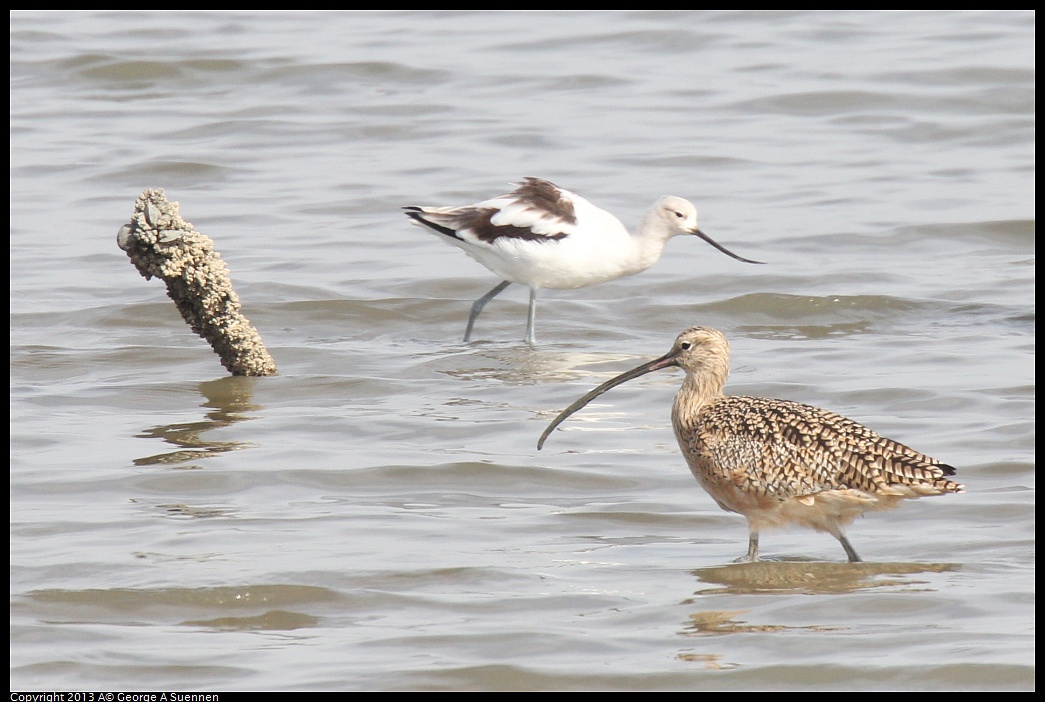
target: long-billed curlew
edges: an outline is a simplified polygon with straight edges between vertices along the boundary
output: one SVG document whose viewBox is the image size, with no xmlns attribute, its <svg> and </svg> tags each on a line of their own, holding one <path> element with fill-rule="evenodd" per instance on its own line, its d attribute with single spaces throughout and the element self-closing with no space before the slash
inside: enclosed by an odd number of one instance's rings
<svg viewBox="0 0 1045 702">
<path fill-rule="evenodd" d="M 833 412 L 800 403 L 777 399 L 723 395 L 730 359 L 728 340 L 719 330 L 695 326 L 681 333 L 667 354 L 609 380 L 571 404 L 554 419 L 538 440 L 538 450 L 558 424 L 609 389 L 652 371 L 677 366 L 687 374 L 673 404 L 672 421 L 676 437 L 692 473 L 722 509 L 746 516 L 751 534 L 746 560 L 757 561 L 759 532 L 768 527 L 800 525 L 832 534 L 841 544 L 851 562 L 861 561 L 842 530 L 865 511 L 895 508 L 904 499 L 963 491 L 963 486 L 948 479 L 955 469 Z"/>
<path fill-rule="evenodd" d="M 698 228 L 696 208 L 687 200 L 672 196 L 661 197 L 647 212 L 636 232 L 631 235 L 617 217 L 593 205 L 585 199 L 546 180 L 528 177 L 510 193 L 472 205 L 457 207 L 404 207 L 405 213 L 418 224 L 436 232 L 504 280 L 473 303 L 463 339 L 468 342 L 476 319 L 485 305 L 512 283 L 528 286 L 530 291 L 526 341 L 534 346 L 536 291 L 543 288 L 570 289 L 590 286 L 643 271 L 656 263 L 669 239 L 680 234 L 696 235 L 733 258 L 747 263 L 762 263 L 737 256 L 714 241 Z"/>
</svg>

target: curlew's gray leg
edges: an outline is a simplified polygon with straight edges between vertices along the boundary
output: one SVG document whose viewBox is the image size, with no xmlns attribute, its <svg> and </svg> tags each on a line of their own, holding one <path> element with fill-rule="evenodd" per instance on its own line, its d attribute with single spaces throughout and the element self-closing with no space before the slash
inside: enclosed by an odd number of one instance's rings
<svg viewBox="0 0 1045 702">
<path fill-rule="evenodd" d="M 755 531 L 751 531 L 749 537 L 749 547 L 746 556 L 736 560 L 736 562 L 758 562 L 758 555 L 759 532 Z"/>
<path fill-rule="evenodd" d="M 472 306 L 463 341 L 468 342 L 470 338 L 475 320 L 487 303 L 510 285 L 511 281 L 503 281 L 487 293 L 475 301 Z"/>
<path fill-rule="evenodd" d="M 862 559 L 857 554 L 843 533 L 839 533 L 835 535 L 839 542 L 840 542 L 846 553 L 850 562 L 862 562 Z"/>
<path fill-rule="evenodd" d="M 531 287 L 530 293 L 527 328 L 526 337 L 526 341 L 531 347 L 535 345 L 535 318 L 536 296 L 536 289 Z"/>
</svg>

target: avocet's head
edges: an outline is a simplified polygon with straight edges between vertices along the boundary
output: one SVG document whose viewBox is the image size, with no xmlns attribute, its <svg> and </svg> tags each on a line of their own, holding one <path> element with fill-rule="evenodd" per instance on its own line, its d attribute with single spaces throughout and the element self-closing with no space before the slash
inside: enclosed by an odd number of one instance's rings
<svg viewBox="0 0 1045 702">
<path fill-rule="evenodd" d="M 735 254 L 716 242 L 699 229 L 697 209 L 692 203 L 683 198 L 675 196 L 663 196 L 653 206 L 647 216 L 657 222 L 669 233 L 668 237 L 680 234 L 696 235 L 720 251 L 737 260 L 744 262 L 759 264 L 764 263 L 742 257 Z"/>
<path fill-rule="evenodd" d="M 689 201 L 680 197 L 672 196 L 666 196 L 659 199 L 654 206 L 654 211 L 658 219 L 667 224 L 669 228 L 675 229 L 679 234 L 693 234 L 698 232 L 698 213 L 696 207 Z"/>
</svg>

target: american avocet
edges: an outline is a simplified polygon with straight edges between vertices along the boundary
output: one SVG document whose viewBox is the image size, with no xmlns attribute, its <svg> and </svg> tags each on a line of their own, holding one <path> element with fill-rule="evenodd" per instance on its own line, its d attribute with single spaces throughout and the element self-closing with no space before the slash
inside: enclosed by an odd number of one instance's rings
<svg viewBox="0 0 1045 702">
<path fill-rule="evenodd" d="M 746 560 L 757 561 L 760 529 L 794 524 L 832 534 L 841 544 L 851 562 L 861 561 L 843 533 L 843 527 L 867 511 L 895 508 L 902 499 L 961 492 L 964 486 L 946 479 L 955 469 L 830 411 L 792 401 L 764 398 L 723 395 L 723 388 L 729 371 L 729 346 L 725 336 L 714 328 L 694 327 L 681 333 L 667 354 L 609 380 L 577 400 L 556 417 L 540 437 L 538 450 L 559 423 L 611 388 L 652 371 L 675 366 L 685 370 L 685 378 L 673 404 L 672 421 L 676 437 L 692 473 L 722 509 L 746 516 L 751 534 Z"/>
<path fill-rule="evenodd" d="M 472 205 L 456 207 L 404 207 L 405 213 L 416 223 L 434 231 L 502 278 L 502 282 L 473 303 L 463 339 L 468 342 L 475 321 L 485 305 L 513 282 L 530 287 L 526 342 L 534 344 L 536 292 L 540 288 L 567 289 L 585 287 L 641 272 L 654 264 L 660 257 L 667 241 L 676 235 L 689 234 L 698 236 L 716 248 L 739 261 L 759 263 L 736 255 L 714 241 L 698 228 L 696 208 L 687 200 L 672 196 L 662 197 L 648 210 L 635 234 L 630 234 L 617 217 L 595 206 L 580 196 L 539 178 L 527 177 L 510 193 Z"/>
</svg>

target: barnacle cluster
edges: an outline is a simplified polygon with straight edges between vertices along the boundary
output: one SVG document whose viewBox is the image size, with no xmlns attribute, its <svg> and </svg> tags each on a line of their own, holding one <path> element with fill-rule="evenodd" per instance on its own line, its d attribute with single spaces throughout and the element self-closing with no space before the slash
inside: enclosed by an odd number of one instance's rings
<svg viewBox="0 0 1045 702">
<path fill-rule="evenodd" d="M 162 189 L 151 189 L 143 192 L 137 199 L 131 221 L 119 230 L 116 241 L 146 280 L 156 277 L 165 281 L 168 296 L 174 301 L 183 318 L 196 333 L 208 341 L 228 371 L 238 376 L 268 376 L 277 373 L 274 360 L 265 348 L 260 335 L 241 312 L 241 304 L 232 286 L 227 265 L 216 251 L 212 240 L 180 217 L 178 202 L 168 202 Z"/>
</svg>

